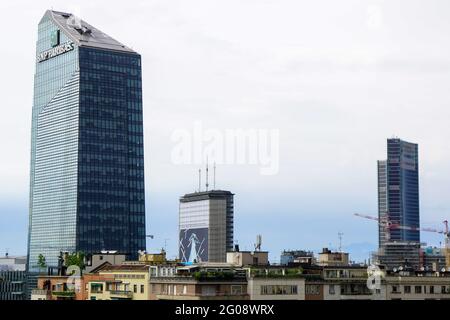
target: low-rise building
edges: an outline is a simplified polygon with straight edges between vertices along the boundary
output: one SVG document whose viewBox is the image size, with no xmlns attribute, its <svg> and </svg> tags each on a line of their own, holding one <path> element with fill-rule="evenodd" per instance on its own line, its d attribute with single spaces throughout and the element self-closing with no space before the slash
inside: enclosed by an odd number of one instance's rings
<svg viewBox="0 0 450 320">
<path fill-rule="evenodd" d="M 76 292 L 75 288 L 70 288 L 69 284 L 69 276 L 65 275 L 42 275 L 38 277 L 37 284 L 37 288 L 32 290 L 31 295 L 31 300 L 76 300 Z"/>
<path fill-rule="evenodd" d="M 175 267 L 173 266 L 161 266 L 153 267 L 151 273 L 155 275 L 150 277 L 150 300 L 248 300 L 247 287 L 247 282 L 245 270 L 229 264 L 221 263 L 203 263 L 199 264 L 182 266 Z"/>
<path fill-rule="evenodd" d="M 250 300 L 305 300 L 305 279 L 301 268 L 290 268 L 279 266 L 268 266 L 264 267 L 253 267 L 247 269 L 248 291 Z"/>
<path fill-rule="evenodd" d="M 396 272 L 390 272 L 387 274 L 385 279 L 387 295 L 387 300 L 450 300 L 450 272 L 410 271 L 405 271 L 401 270 Z"/>
<path fill-rule="evenodd" d="M 244 266 L 259 265 L 269 265 L 268 255 L 268 251 L 233 251 L 231 252 L 227 252 L 227 263 L 240 267 Z"/>
<path fill-rule="evenodd" d="M 280 260 L 280 264 L 283 265 L 287 266 L 291 264 L 307 264 L 312 265 L 315 261 L 313 252 L 309 251 L 301 250 L 290 250 L 288 251 L 284 250 L 281 255 Z"/>
<path fill-rule="evenodd" d="M 25 271 L 26 269 L 26 264 L 27 260 L 26 256 L 10 256 L 7 252 L 4 257 L 0 257 L 0 271 Z"/>
<path fill-rule="evenodd" d="M 318 265 L 323 266 L 348 266 L 349 264 L 349 254 L 344 252 L 333 252 L 327 248 L 323 248 L 322 252 L 320 253 L 319 254 Z"/>
<path fill-rule="evenodd" d="M 91 280 L 87 282 L 88 292 L 88 300 L 149 300 L 149 266 L 143 265 L 124 265 L 114 266 L 106 266 L 97 273 L 106 278 L 102 280 Z"/>
<path fill-rule="evenodd" d="M 7 252 L 4 257 L 0 257 L 0 300 L 26 300 L 26 282 L 27 278 L 26 269 L 26 257 L 20 256 L 10 256 Z"/>
<path fill-rule="evenodd" d="M 91 255 L 87 257 L 87 261 L 84 272 L 86 273 L 96 272 L 94 270 L 103 265 L 120 265 L 126 261 L 126 255 L 117 253 L 116 251 L 102 251 L 102 252 Z"/>
<path fill-rule="evenodd" d="M 0 300 L 26 300 L 26 271 L 18 271 L 10 270 L 8 271 L 0 271 Z"/>
<path fill-rule="evenodd" d="M 160 253 L 148 253 L 144 252 L 140 253 L 139 258 L 139 263 L 147 264 L 151 265 L 164 264 L 167 262 L 166 256 L 166 252 L 163 248 Z"/>
<path fill-rule="evenodd" d="M 383 276 L 380 276 L 380 282 L 378 287 L 373 289 L 368 286 L 368 280 L 369 274 L 366 266 L 325 266 L 323 269 L 323 292 L 324 300 L 382 300 L 386 299 L 386 287 L 383 281 Z M 382 275 L 384 273 L 380 271 Z"/>
</svg>

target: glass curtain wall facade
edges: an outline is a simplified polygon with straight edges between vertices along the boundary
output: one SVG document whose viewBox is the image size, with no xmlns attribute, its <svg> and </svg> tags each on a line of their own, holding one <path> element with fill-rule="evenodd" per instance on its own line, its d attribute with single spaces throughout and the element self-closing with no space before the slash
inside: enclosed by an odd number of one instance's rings
<svg viewBox="0 0 450 320">
<path fill-rule="evenodd" d="M 136 258 L 138 249 L 145 249 L 144 157 L 143 152 L 143 130 L 142 107 L 141 63 L 140 56 L 88 48 L 80 48 L 80 93 L 78 173 L 77 234 L 77 249 L 87 252 L 97 252 L 101 250 L 118 250 Z"/>
<path fill-rule="evenodd" d="M 387 140 L 388 152 L 388 160 L 378 162 L 378 185 L 379 215 L 381 221 L 388 216 L 390 221 L 404 226 L 420 228 L 419 195 L 419 180 L 418 145 L 395 138 Z M 420 231 L 394 228 L 389 230 L 390 235 L 386 234 L 385 229 L 380 227 L 379 234 L 379 239 L 380 247 L 383 247 L 387 241 L 404 242 L 420 242 Z"/>
<path fill-rule="evenodd" d="M 388 190 L 388 202 L 389 214 L 392 221 L 398 221 L 401 225 L 420 228 L 419 205 L 419 188 L 418 165 L 418 145 L 397 139 L 388 139 L 388 158 L 387 162 Z M 391 240 L 396 241 L 405 241 L 420 242 L 420 231 L 401 229 L 391 229 Z"/>
<path fill-rule="evenodd" d="M 78 47 L 72 51 L 43 62 L 36 62 L 36 67 L 34 93 L 34 103 L 32 114 L 30 196 L 30 206 L 29 237 L 28 246 L 29 258 L 28 262 L 30 270 L 36 270 L 38 254 L 45 256 L 49 265 L 57 265 L 57 258 L 60 250 L 76 251 L 77 174 L 78 160 L 79 76 Z M 38 36 L 36 56 L 52 47 L 51 40 L 51 35 L 59 30 L 51 19 L 44 17 L 38 28 Z M 61 43 L 67 43 L 73 41 L 61 32 L 60 37 Z"/>
<path fill-rule="evenodd" d="M 386 223 L 388 222 L 388 203 L 387 180 L 387 161 L 378 161 L 378 203 L 379 221 Z M 385 243 L 389 240 L 389 235 L 386 229 L 383 225 L 379 224 L 378 226 L 379 230 L 379 247 L 383 247 Z"/>
<path fill-rule="evenodd" d="M 122 45 L 83 21 L 83 30 L 65 23 L 73 16 L 63 13 L 47 11 L 38 27 L 37 55 L 32 119 L 31 150 L 29 234 L 28 248 L 29 271 L 38 271 L 38 257 L 41 253 L 45 258 L 48 266 L 57 266 L 59 251 L 92 253 L 102 250 L 116 250 L 133 258 L 137 257 L 138 250 L 145 250 L 145 216 L 141 60 L 140 55 Z"/>
</svg>

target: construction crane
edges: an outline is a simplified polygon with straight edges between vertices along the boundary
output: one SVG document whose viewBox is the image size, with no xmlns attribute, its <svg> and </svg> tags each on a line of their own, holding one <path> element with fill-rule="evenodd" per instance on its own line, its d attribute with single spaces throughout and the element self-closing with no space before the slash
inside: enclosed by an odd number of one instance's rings
<svg viewBox="0 0 450 320">
<path fill-rule="evenodd" d="M 432 228 L 421 228 L 410 226 L 401 225 L 397 222 L 391 221 L 388 214 L 384 217 L 380 218 L 368 215 L 360 214 L 355 212 L 355 216 L 372 220 L 377 221 L 380 226 L 385 228 L 386 232 L 386 239 L 389 240 L 390 238 L 390 230 L 393 229 L 409 230 L 414 231 L 419 231 L 432 232 L 436 233 L 443 234 L 445 238 L 445 248 L 448 249 L 450 248 L 449 240 L 449 236 L 448 221 L 446 220 L 443 221 L 445 228 L 444 230 L 440 230 Z"/>
</svg>

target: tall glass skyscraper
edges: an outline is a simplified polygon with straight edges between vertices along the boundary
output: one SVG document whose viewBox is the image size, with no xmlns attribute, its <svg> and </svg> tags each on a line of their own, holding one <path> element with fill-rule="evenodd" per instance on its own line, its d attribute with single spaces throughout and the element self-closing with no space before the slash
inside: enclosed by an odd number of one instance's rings
<svg viewBox="0 0 450 320">
<path fill-rule="evenodd" d="M 28 260 L 30 271 L 37 270 L 37 260 L 40 253 L 45 257 L 48 266 L 56 266 L 60 251 L 92 253 L 104 250 L 114 250 L 127 254 L 130 258 L 137 257 L 138 250 L 145 250 L 145 216 L 141 60 L 140 55 L 89 24 L 67 13 L 52 11 L 47 11 L 40 22 L 38 29 L 37 52 L 32 120 Z"/>
<path fill-rule="evenodd" d="M 378 161 L 378 183 L 379 205 L 379 216 L 381 220 L 388 216 L 391 222 L 410 227 L 420 228 L 419 205 L 419 178 L 418 145 L 395 138 L 393 139 L 388 139 L 387 144 L 388 149 L 387 154 L 388 158 L 387 161 Z M 420 231 L 395 228 L 390 230 L 390 239 L 386 239 L 386 234 L 384 229 L 380 228 L 379 238 L 381 247 L 388 241 L 395 242 L 420 242 Z"/>
</svg>

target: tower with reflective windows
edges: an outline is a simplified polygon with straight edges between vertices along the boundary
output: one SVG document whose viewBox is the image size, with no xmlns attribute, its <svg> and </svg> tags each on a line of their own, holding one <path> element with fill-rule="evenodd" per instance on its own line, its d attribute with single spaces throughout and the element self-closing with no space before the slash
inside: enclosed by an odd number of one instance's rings
<svg viewBox="0 0 450 320">
<path fill-rule="evenodd" d="M 388 223 L 402 227 L 396 227 L 386 228 L 384 224 L 379 226 L 379 249 L 374 257 L 379 263 L 384 265 L 389 269 L 397 268 L 401 266 L 411 266 L 418 269 L 421 265 L 420 252 L 420 223 L 419 200 L 419 178 L 418 145 L 401 140 L 397 138 L 387 140 L 387 160 L 382 161 L 378 161 L 378 196 L 379 220 L 385 224 Z"/>
<path fill-rule="evenodd" d="M 397 138 L 387 139 L 387 161 L 378 161 L 378 183 L 379 205 L 379 214 L 380 220 L 387 219 L 391 222 L 402 226 L 416 228 L 420 228 L 419 199 L 419 178 L 418 145 L 401 140 Z M 420 233 L 417 229 L 413 230 L 406 228 L 391 228 L 387 239 L 386 232 L 384 228 L 380 228 L 380 247 L 388 241 L 420 243 Z"/>
<path fill-rule="evenodd" d="M 137 256 L 139 250 L 145 250 L 145 216 L 141 60 L 140 55 L 89 24 L 68 13 L 47 11 L 39 23 L 38 30 L 32 123 L 28 255 L 28 269 L 32 272 L 38 270 L 38 256 L 43 255 L 48 266 L 57 266 L 60 251 L 92 253 L 104 250 L 116 250 L 132 258 Z"/>
</svg>

